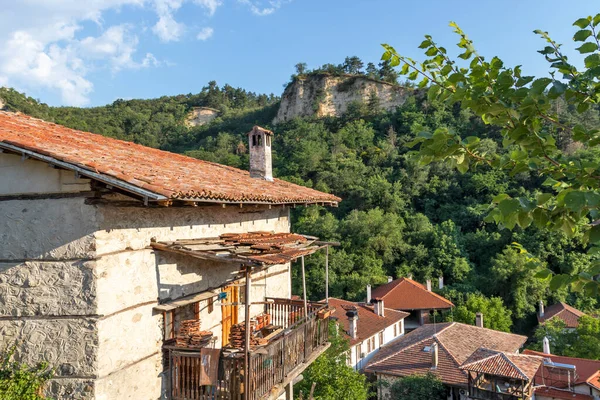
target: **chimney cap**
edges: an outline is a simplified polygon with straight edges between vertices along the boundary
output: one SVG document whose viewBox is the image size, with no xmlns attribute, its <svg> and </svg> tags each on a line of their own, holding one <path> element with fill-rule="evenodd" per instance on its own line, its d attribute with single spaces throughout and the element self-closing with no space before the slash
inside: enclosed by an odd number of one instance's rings
<svg viewBox="0 0 600 400">
<path fill-rule="evenodd" d="M 267 135 L 273 135 L 275 134 L 271 131 L 267 129 L 261 127 L 257 125 L 255 125 L 249 133 L 248 131 L 248 135 L 258 133 L 263 133 Z"/>
</svg>

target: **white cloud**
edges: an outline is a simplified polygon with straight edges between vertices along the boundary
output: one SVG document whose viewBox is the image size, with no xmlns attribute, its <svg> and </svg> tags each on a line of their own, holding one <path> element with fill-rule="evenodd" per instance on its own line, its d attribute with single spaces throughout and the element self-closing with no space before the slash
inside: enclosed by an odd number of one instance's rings
<svg viewBox="0 0 600 400">
<path fill-rule="evenodd" d="M 273 14 L 276 11 L 284 4 L 292 0 L 270 0 L 266 1 L 254 0 L 238 0 L 238 2 L 249 7 L 250 11 L 255 15 L 260 16 L 265 16 Z"/>
<path fill-rule="evenodd" d="M 208 39 L 213 36 L 214 31 L 213 28 L 209 27 L 203 27 L 197 35 L 197 39 L 200 40 L 204 41 Z"/>
<path fill-rule="evenodd" d="M 152 30 L 159 38 L 162 42 L 178 41 L 185 30 L 185 25 L 176 21 L 173 14 L 182 6 L 184 0 L 155 0 L 155 8 L 159 19 L 157 23 L 153 26 Z"/>
<path fill-rule="evenodd" d="M 207 12 L 209 16 L 211 16 L 215 14 L 217 8 L 222 5 L 222 1 L 218 0 L 194 0 L 194 4 L 195 3 L 207 9 Z"/>
</svg>

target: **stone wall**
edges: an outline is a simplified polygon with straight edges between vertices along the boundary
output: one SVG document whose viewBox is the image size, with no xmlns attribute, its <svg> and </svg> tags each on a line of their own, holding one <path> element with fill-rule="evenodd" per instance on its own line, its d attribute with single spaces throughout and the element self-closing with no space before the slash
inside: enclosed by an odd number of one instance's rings
<svg viewBox="0 0 600 400">
<path fill-rule="evenodd" d="M 297 79 L 285 88 L 277 115 L 273 122 L 275 124 L 287 121 L 297 117 L 310 117 L 339 116 L 344 114 L 351 103 L 356 102 L 368 103 L 371 96 L 376 96 L 378 100 L 378 107 L 383 110 L 392 110 L 403 104 L 412 93 L 410 89 L 360 76 L 334 76 L 324 74 Z"/>
</svg>

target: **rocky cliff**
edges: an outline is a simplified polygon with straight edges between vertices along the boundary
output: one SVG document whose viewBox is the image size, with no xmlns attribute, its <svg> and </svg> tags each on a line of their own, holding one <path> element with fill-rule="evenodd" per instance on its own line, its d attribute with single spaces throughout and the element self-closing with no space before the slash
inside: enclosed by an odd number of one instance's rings
<svg viewBox="0 0 600 400">
<path fill-rule="evenodd" d="M 376 95 L 378 107 L 384 110 L 391 110 L 404 103 L 407 97 L 411 94 L 411 90 L 403 87 L 361 76 L 353 76 L 349 75 L 337 76 L 322 74 L 296 78 L 294 82 L 288 85 L 283 94 L 278 112 L 273 122 L 275 124 L 287 121 L 297 117 L 309 117 L 340 116 L 346 112 L 349 104 L 356 102 L 367 103 Z"/>
<path fill-rule="evenodd" d="M 206 124 L 210 122 L 218 116 L 219 110 L 213 108 L 205 107 L 194 107 L 190 112 L 187 117 L 185 121 L 186 126 L 191 127 L 199 126 Z"/>
</svg>

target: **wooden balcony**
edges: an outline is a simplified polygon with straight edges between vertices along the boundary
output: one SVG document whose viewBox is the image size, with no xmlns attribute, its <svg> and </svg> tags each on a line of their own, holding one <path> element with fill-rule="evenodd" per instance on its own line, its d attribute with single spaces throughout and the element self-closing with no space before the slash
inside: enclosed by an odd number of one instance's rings
<svg viewBox="0 0 600 400">
<path fill-rule="evenodd" d="M 327 307 L 322 303 L 308 303 L 307 316 L 304 316 L 304 305 L 302 301 L 283 299 L 267 298 L 265 304 L 265 314 L 271 315 L 271 323 L 280 328 L 269 340 L 268 344 L 251 347 L 249 361 L 249 368 L 245 367 L 244 351 L 234 352 L 222 351 L 219 361 L 218 381 L 213 386 L 201 386 L 202 365 L 200 352 L 175 349 L 169 349 L 169 361 L 171 376 L 171 400 L 258 400 L 269 399 L 280 394 L 286 385 L 298 375 L 328 347 L 328 317 L 322 313 Z M 247 394 L 244 386 L 245 374 L 249 374 L 250 387 Z"/>
<path fill-rule="evenodd" d="M 469 391 L 469 398 L 473 399 L 482 400 L 514 400 L 527 399 L 531 397 L 525 396 L 521 393 L 517 394 L 494 392 L 488 390 L 475 387 L 471 387 Z"/>
</svg>

